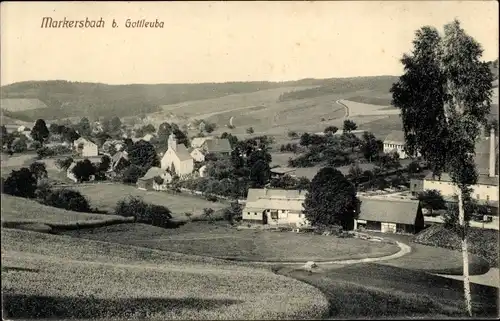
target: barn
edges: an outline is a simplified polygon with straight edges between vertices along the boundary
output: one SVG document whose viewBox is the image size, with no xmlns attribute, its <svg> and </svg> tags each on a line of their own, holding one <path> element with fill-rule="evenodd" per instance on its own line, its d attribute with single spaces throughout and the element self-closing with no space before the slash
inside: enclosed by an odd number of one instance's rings
<svg viewBox="0 0 500 321">
<path fill-rule="evenodd" d="M 360 198 L 359 213 L 354 225 L 354 229 L 363 229 L 388 233 L 414 234 L 420 232 L 424 227 L 424 219 L 419 200 L 387 198 Z"/>
</svg>

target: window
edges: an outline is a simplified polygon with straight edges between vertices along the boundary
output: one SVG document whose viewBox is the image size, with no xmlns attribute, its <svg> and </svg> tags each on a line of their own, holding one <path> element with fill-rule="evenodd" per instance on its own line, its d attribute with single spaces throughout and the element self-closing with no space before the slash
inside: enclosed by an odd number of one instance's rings
<svg viewBox="0 0 500 321">
<path fill-rule="evenodd" d="M 480 194 L 476 194 L 476 198 L 479 199 L 480 199 Z"/>
<path fill-rule="evenodd" d="M 257 212 L 254 212 L 254 215 L 257 215 Z"/>
<path fill-rule="evenodd" d="M 278 219 L 278 212 L 277 210 L 275 211 L 271 211 L 271 218 L 274 219 Z"/>
<path fill-rule="evenodd" d="M 490 199 L 489 195 L 486 195 L 486 200 L 489 201 Z"/>
</svg>

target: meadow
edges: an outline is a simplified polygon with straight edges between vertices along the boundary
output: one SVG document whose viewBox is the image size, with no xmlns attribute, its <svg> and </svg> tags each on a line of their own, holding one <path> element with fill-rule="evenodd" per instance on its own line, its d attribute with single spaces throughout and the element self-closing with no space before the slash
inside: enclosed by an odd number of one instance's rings
<svg viewBox="0 0 500 321">
<path fill-rule="evenodd" d="M 133 221 L 133 218 L 127 218 L 115 215 L 108 215 L 89 213 L 75 212 L 43 205 L 33 200 L 11 196 L 1 193 L 1 211 L 2 215 L 1 219 L 2 227 L 15 227 L 31 229 L 47 229 L 47 226 L 51 228 L 75 228 L 78 226 L 95 226 L 103 224 L 121 223 Z"/>
<path fill-rule="evenodd" d="M 112 213 L 118 201 L 130 196 L 141 197 L 145 202 L 157 205 L 165 206 L 171 210 L 174 219 L 186 219 L 185 212 L 193 213 L 192 218 L 202 216 L 204 208 L 211 208 L 217 211 L 229 205 L 219 202 L 211 202 L 199 197 L 183 194 L 173 194 L 166 192 L 140 190 L 135 186 L 116 183 L 117 184 L 97 184 L 81 186 L 76 185 L 72 188 L 81 192 L 90 202 L 92 206 L 97 208 L 101 211 L 107 211 Z"/>
<path fill-rule="evenodd" d="M 174 229 L 164 229 L 143 224 L 122 224 L 98 228 L 69 231 L 64 233 L 71 236 L 116 243 L 139 246 L 154 249 L 240 261 L 259 261 L 272 262 L 287 261 L 291 262 L 326 261 L 386 256 L 398 252 L 399 248 L 396 244 L 381 242 L 372 242 L 365 240 L 350 238 L 341 238 L 311 234 L 299 234 L 291 232 L 280 232 L 249 230 L 238 230 L 223 223 L 191 222 Z"/>
<path fill-rule="evenodd" d="M 244 267 L 221 261 L 135 247 L 32 232 L 4 229 L 2 233 L 2 287 L 4 316 L 10 318 L 55 318 L 100 319 L 151 319 L 155 320 L 178 319 L 306 319 L 323 317 L 327 311 L 328 305 L 324 296 L 314 287 L 292 279 L 274 274 L 268 270 Z"/>
<path fill-rule="evenodd" d="M 315 286 L 325 294 L 329 301 L 329 319 L 356 319 L 373 318 L 382 319 L 411 318 L 426 319 L 459 318 L 465 317 L 463 306 L 463 287 L 462 282 L 455 280 L 432 275 L 425 272 L 373 263 L 366 264 L 356 264 L 325 269 L 318 273 L 310 274 L 302 270 L 288 267 L 277 268 L 277 273 L 295 278 Z M 498 313 L 498 289 L 480 285 L 472 284 L 473 308 L 475 317 L 496 317 Z"/>
</svg>

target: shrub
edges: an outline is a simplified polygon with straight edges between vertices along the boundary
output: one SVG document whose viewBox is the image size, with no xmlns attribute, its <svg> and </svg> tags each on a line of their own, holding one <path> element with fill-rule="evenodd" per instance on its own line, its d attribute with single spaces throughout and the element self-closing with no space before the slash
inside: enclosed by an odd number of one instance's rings
<svg viewBox="0 0 500 321">
<path fill-rule="evenodd" d="M 23 152 L 27 150 L 27 146 L 26 139 L 21 138 L 17 138 L 19 139 L 14 140 L 12 144 L 12 151 L 15 153 L 19 153 Z"/>
<path fill-rule="evenodd" d="M 73 162 L 74 161 L 73 158 L 69 157 L 68 157 L 64 159 L 57 159 L 55 163 L 56 163 L 56 166 L 62 170 L 64 170 L 66 171 Z"/>
<path fill-rule="evenodd" d="M 210 194 L 206 196 L 206 199 L 209 201 L 213 202 L 217 202 L 218 200 L 219 199 L 215 196 L 216 195 Z"/>
<path fill-rule="evenodd" d="M 144 168 L 131 164 L 123 173 L 122 179 L 123 183 L 135 184 L 139 178 L 143 176 L 146 172 L 146 170 L 144 170 Z"/>
<path fill-rule="evenodd" d="M 40 200 L 40 202 L 46 205 L 64 209 L 73 211 L 82 212 L 91 212 L 90 204 L 86 198 L 78 191 L 70 189 L 64 188 L 51 191 L 49 187 L 48 191 L 47 189 L 43 192 L 39 192 L 38 196 L 42 197 L 42 194 L 45 194 L 43 199 Z"/>
<path fill-rule="evenodd" d="M 247 128 L 246 132 L 249 134 L 253 134 L 254 132 L 254 131 L 253 127 L 248 127 L 250 128 Z"/>
<path fill-rule="evenodd" d="M 150 224 L 155 226 L 166 227 L 170 225 L 171 215 L 171 211 L 167 208 L 163 206 L 155 205 L 146 203 L 140 197 L 129 196 L 129 197 L 118 202 L 115 208 L 115 215 L 125 216 L 126 217 L 135 217 L 136 221 L 141 223 Z"/>
<path fill-rule="evenodd" d="M 20 197 L 32 198 L 35 197 L 35 193 L 37 185 L 37 179 L 35 175 L 27 168 L 21 168 L 20 170 L 16 170 L 12 171 L 3 184 L 3 191 L 7 194 Z"/>
</svg>

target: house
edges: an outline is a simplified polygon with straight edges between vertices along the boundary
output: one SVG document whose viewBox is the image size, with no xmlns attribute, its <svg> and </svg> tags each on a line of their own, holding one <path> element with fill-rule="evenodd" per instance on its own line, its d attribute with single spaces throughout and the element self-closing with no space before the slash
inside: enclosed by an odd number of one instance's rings
<svg viewBox="0 0 500 321">
<path fill-rule="evenodd" d="M 168 140 L 168 149 L 164 154 L 161 160 L 161 168 L 165 170 L 169 170 L 173 174 L 175 174 L 182 178 L 192 173 L 194 169 L 194 161 L 187 149 L 183 144 L 177 144 L 175 136 L 171 134 Z"/>
<path fill-rule="evenodd" d="M 303 206 L 306 191 L 275 189 L 265 189 L 249 189 L 245 207 L 242 212 L 242 218 L 244 222 L 273 225 L 283 225 L 306 226 L 310 224 L 305 217 Z"/>
<path fill-rule="evenodd" d="M 419 193 L 423 191 L 424 183 L 423 185 L 423 180 L 419 179 L 410 179 L 410 191 L 413 196 L 415 196 Z"/>
<path fill-rule="evenodd" d="M 279 167 L 274 167 L 276 168 L 271 168 L 270 173 L 271 171 L 271 176 L 272 178 L 276 178 L 281 177 L 285 175 L 289 175 L 293 177 L 296 170 L 295 168 Z"/>
<path fill-rule="evenodd" d="M 498 162 L 498 139 L 495 135 L 495 131 L 491 130 L 489 138 L 480 140 L 476 145 L 475 152 L 475 160 L 476 166 L 479 172 L 477 184 L 472 186 L 472 191 L 471 196 L 477 200 L 489 202 L 498 202 L 499 198 L 499 189 Z M 440 177 L 434 176 L 431 173 L 423 179 L 423 190 L 439 190 L 444 197 L 453 197 L 457 192 L 456 186 L 452 183 L 452 179 L 447 173 L 443 173 Z"/>
<path fill-rule="evenodd" d="M 98 156 L 98 148 L 97 144 L 96 144 L 89 139 L 82 137 L 81 137 L 74 141 L 73 140 L 73 144 L 76 151 L 83 157 L 93 157 Z"/>
<path fill-rule="evenodd" d="M 359 197 L 360 203 L 358 210 L 358 218 L 354 220 L 354 229 L 363 229 L 388 233 L 397 233 L 410 234 L 417 233 L 424 228 L 424 218 L 419 200 L 385 198 L 367 197 Z"/>
<path fill-rule="evenodd" d="M 383 143 L 383 152 L 386 153 L 398 152 L 399 156 L 400 159 L 404 159 L 408 158 L 408 156 L 405 151 L 404 149 L 405 145 L 405 139 L 403 131 L 395 130 L 391 131 L 385 139 Z"/>
<path fill-rule="evenodd" d="M 130 164 L 127 152 L 125 151 L 117 151 L 111 158 L 111 162 L 110 171 L 118 172 L 125 168 Z"/>
<path fill-rule="evenodd" d="M 137 184 L 138 188 L 142 190 L 165 190 L 168 183 L 170 183 L 173 177 L 167 172 L 165 170 L 158 167 L 151 167 L 144 176 L 138 179 Z M 154 179 L 158 177 L 162 179 L 161 184 Z"/>
<path fill-rule="evenodd" d="M 231 146 L 228 139 L 222 139 L 215 138 L 211 139 L 207 139 L 203 142 L 201 146 L 193 150 L 190 155 L 195 161 L 200 162 L 205 161 L 205 156 L 208 154 L 213 154 L 219 156 L 229 155 L 232 151 Z"/>
<path fill-rule="evenodd" d="M 31 130 L 31 129 L 23 125 L 22 125 L 18 127 L 17 130 L 18 132 L 22 133 L 26 132 L 30 132 Z"/>
<path fill-rule="evenodd" d="M 202 146 L 206 140 L 213 139 L 216 137 L 212 136 L 208 136 L 206 137 L 196 137 L 192 139 L 191 143 L 191 147 L 195 148 L 199 148 L 202 147 Z"/>
</svg>

